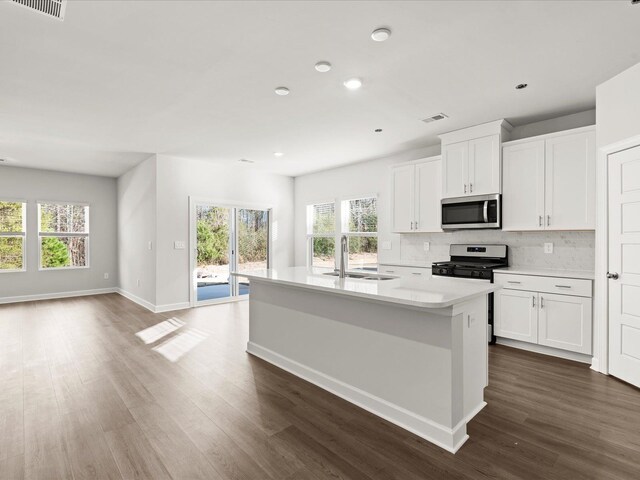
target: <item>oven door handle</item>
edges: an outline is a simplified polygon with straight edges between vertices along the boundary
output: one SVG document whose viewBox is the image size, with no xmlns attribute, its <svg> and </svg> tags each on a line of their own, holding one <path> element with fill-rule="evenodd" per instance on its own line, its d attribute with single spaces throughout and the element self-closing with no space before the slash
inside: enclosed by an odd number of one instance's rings
<svg viewBox="0 0 640 480">
<path fill-rule="evenodd" d="M 484 223 L 489 223 L 488 214 L 488 207 L 489 201 L 487 200 L 484 201 L 483 213 Z"/>
</svg>

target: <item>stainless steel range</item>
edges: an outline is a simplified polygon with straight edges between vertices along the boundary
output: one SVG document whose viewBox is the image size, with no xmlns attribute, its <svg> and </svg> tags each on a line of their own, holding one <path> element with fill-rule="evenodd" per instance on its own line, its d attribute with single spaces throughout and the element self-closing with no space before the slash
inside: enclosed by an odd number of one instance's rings
<svg viewBox="0 0 640 480">
<path fill-rule="evenodd" d="M 434 262 L 432 266 L 432 275 L 475 279 L 493 282 L 493 271 L 498 268 L 508 267 L 508 247 L 505 245 L 454 244 L 450 246 L 450 261 Z M 490 294 L 488 304 L 488 333 L 489 343 L 495 343 L 495 336 L 493 332 L 493 294 Z"/>
</svg>

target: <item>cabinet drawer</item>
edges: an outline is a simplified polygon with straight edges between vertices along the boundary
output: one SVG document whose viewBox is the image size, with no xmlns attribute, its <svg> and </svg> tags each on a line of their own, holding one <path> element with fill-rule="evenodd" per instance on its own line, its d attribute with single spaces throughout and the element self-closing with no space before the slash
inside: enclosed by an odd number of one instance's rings
<svg viewBox="0 0 640 480">
<path fill-rule="evenodd" d="M 540 292 L 557 294 L 572 295 L 584 297 L 592 297 L 592 281 L 587 279 L 581 279 L 527 275 L 509 274 L 496 272 L 494 278 L 494 282 L 504 288 L 516 290 L 523 290 Z"/>
<path fill-rule="evenodd" d="M 378 272 L 382 274 L 386 274 L 402 276 L 413 276 L 417 277 L 424 278 L 430 277 L 431 273 L 430 268 L 412 267 L 405 266 L 385 265 L 380 264 L 378 268 Z"/>
</svg>

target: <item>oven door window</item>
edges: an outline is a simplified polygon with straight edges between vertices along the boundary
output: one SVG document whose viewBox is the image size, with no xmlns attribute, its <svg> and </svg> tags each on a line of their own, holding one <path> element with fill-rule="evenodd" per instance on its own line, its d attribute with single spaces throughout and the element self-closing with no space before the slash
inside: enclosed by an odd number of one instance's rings
<svg viewBox="0 0 640 480">
<path fill-rule="evenodd" d="M 485 223 L 484 212 L 485 201 L 472 201 L 474 202 L 469 202 L 446 204 L 442 205 L 442 221 L 443 225 L 472 224 Z"/>
</svg>

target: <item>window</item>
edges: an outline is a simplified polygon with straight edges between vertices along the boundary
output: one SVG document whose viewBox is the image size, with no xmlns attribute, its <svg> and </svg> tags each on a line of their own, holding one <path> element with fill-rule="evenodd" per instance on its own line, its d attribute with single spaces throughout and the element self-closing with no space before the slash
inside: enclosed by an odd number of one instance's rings
<svg viewBox="0 0 640 480">
<path fill-rule="evenodd" d="M 38 203 L 38 215 L 40 250 L 40 269 L 69 268 L 84 268 L 89 266 L 88 256 L 89 242 L 89 206 L 84 204 Z"/>
<path fill-rule="evenodd" d="M 336 224 L 335 202 L 316 204 L 307 206 L 307 234 L 309 254 L 309 265 L 316 267 L 322 267 L 335 268 L 335 245 L 336 241 L 335 236 Z"/>
<path fill-rule="evenodd" d="M 21 202 L 16 202 L 0 201 L 0 272 L 7 272 L 26 271 L 25 264 L 26 212 L 26 204 Z"/>
<path fill-rule="evenodd" d="M 341 206 L 342 216 L 342 234 L 348 236 L 348 256 L 346 264 L 350 270 L 377 270 L 378 258 L 377 213 L 377 197 L 362 198 L 343 201 Z"/>
</svg>

